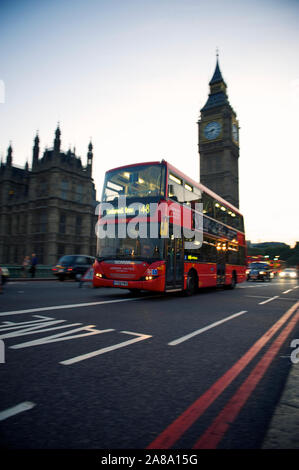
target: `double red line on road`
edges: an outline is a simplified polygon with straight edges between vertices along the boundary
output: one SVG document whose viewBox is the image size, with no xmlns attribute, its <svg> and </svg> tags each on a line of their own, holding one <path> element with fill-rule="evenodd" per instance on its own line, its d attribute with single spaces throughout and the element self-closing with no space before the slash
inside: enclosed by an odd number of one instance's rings
<svg viewBox="0 0 299 470">
<path fill-rule="evenodd" d="M 198 420 L 207 409 L 245 368 L 265 345 L 299 308 L 299 302 L 297 302 L 223 375 L 202 395 L 190 406 L 157 437 L 146 449 L 167 449 L 173 446 L 180 438 L 191 426 L 194 422 Z M 209 427 L 194 445 L 194 448 L 216 448 L 227 430 L 265 373 L 280 348 L 295 326 L 299 318 L 299 311 L 290 321 L 258 363 L 248 377 Z"/>
</svg>

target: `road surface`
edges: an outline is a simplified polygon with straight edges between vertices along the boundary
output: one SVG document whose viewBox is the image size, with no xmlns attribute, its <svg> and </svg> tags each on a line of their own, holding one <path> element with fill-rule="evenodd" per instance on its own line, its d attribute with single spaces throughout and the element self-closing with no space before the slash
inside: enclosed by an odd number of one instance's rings
<svg viewBox="0 0 299 470">
<path fill-rule="evenodd" d="M 137 297 L 124 290 L 78 288 L 77 282 L 9 282 L 0 300 L 0 336 L 2 347 L 0 410 L 1 448 L 10 449 L 260 449 L 271 419 L 282 392 L 291 366 L 292 340 L 299 338 L 296 304 L 299 299 L 298 280 L 274 280 L 270 282 L 246 282 L 233 289 L 205 289 L 190 298 L 179 293 L 164 295 L 143 293 Z"/>
</svg>

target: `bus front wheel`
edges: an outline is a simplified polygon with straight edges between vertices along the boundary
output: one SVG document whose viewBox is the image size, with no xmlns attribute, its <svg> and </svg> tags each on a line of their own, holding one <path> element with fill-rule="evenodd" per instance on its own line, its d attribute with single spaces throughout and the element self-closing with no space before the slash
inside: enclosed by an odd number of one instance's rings
<svg viewBox="0 0 299 470">
<path fill-rule="evenodd" d="M 130 293 L 130 294 L 135 295 L 136 295 L 136 296 L 140 294 L 140 289 L 133 288 L 129 289 Z"/>
</svg>

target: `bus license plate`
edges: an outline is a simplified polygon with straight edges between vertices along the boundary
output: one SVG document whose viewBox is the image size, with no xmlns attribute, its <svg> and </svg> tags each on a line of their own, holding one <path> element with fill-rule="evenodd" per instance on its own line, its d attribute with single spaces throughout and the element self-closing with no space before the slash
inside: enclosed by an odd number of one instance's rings
<svg viewBox="0 0 299 470">
<path fill-rule="evenodd" d="M 128 286 L 128 282 L 126 281 L 114 281 L 113 284 L 115 286 Z"/>
</svg>

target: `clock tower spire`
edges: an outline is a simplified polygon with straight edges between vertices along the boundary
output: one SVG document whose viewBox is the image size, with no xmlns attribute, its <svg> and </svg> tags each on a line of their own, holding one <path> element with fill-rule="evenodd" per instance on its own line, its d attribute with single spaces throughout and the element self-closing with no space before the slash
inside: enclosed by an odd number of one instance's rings
<svg viewBox="0 0 299 470">
<path fill-rule="evenodd" d="M 239 172 L 238 168 L 239 148 L 239 127 L 236 114 L 229 102 L 227 92 L 227 86 L 224 80 L 220 69 L 217 49 L 216 67 L 213 75 L 209 83 L 210 91 L 207 101 L 201 110 L 200 118 L 198 122 L 198 135 L 199 149 L 200 171 L 200 182 L 231 203 L 238 208 L 239 206 Z"/>
</svg>

